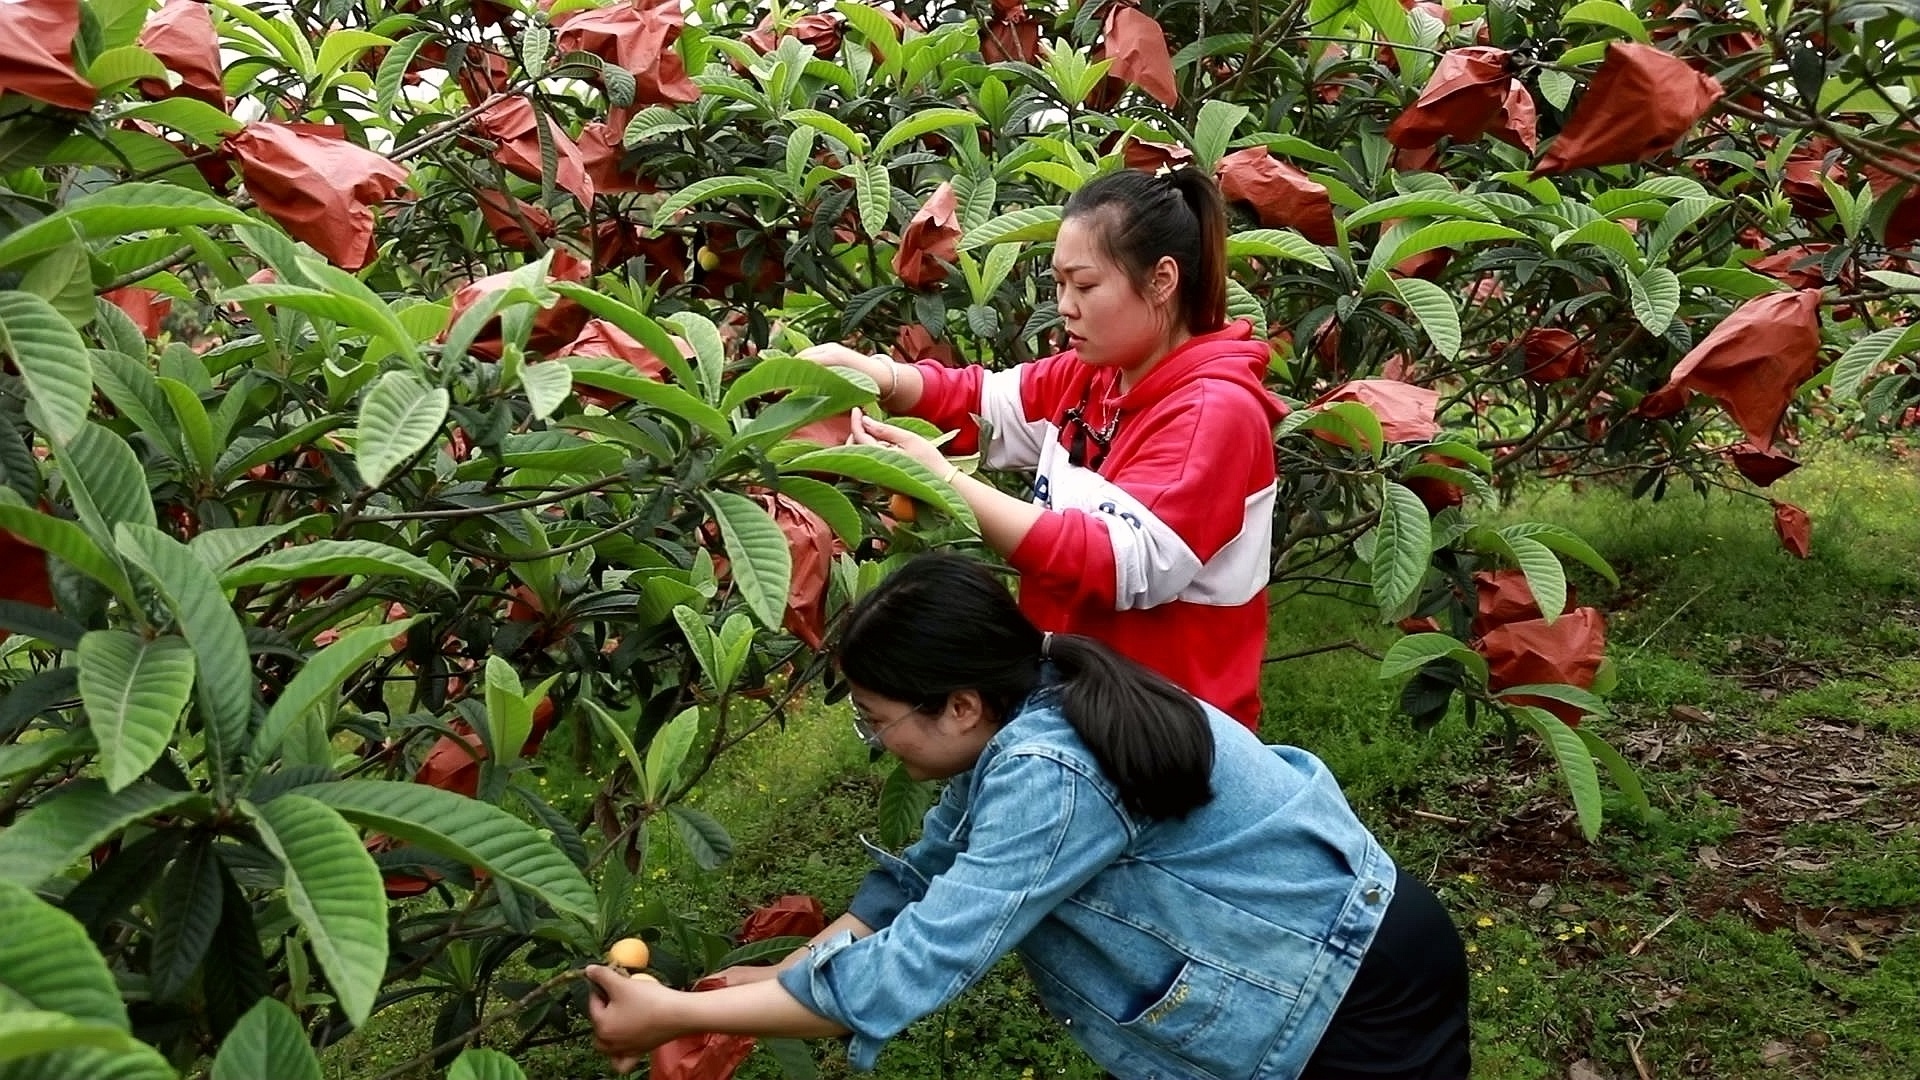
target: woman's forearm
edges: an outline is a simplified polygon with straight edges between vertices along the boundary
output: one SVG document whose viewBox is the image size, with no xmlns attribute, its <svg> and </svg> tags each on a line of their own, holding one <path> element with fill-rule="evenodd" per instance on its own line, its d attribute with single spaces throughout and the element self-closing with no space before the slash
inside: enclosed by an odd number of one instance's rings
<svg viewBox="0 0 1920 1080">
<path fill-rule="evenodd" d="M 823 943 L 845 932 L 850 932 L 856 940 L 873 934 L 874 930 L 850 912 L 839 917 L 810 939 L 807 945 L 794 950 L 772 969 L 776 972 L 783 971 L 797 964 L 808 956 L 812 947 Z"/>
<path fill-rule="evenodd" d="M 979 522 L 982 537 L 994 551 L 1008 558 L 1047 511 L 1033 502 L 1010 495 L 985 481 L 962 472 L 953 475 L 952 484 L 973 510 Z"/>
<path fill-rule="evenodd" d="M 711 1032 L 769 1037 L 820 1038 L 847 1034 L 847 1029 L 806 1007 L 777 981 L 772 979 L 750 984 L 676 995 L 672 1025 L 684 1034 Z"/>
</svg>

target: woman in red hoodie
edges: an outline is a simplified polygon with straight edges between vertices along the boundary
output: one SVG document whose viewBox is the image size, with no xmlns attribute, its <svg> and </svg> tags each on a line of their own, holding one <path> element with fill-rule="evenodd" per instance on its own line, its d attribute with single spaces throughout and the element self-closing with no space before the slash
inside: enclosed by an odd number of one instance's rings
<svg viewBox="0 0 1920 1080">
<path fill-rule="evenodd" d="M 1021 500 L 950 466 L 929 440 L 855 412 L 854 441 L 895 445 L 953 483 L 977 514 L 985 541 L 1021 573 L 1020 607 L 1040 629 L 1095 637 L 1257 730 L 1275 491 L 1272 428 L 1286 409 L 1261 383 L 1271 354 L 1246 321 L 1226 322 L 1225 212 L 1220 194 L 1208 176 L 1190 168 L 1158 175 L 1126 170 L 1090 180 L 1068 201 L 1054 249 L 1053 269 L 1069 350 L 1007 370 L 898 363 L 831 343 L 800 354 L 819 363 L 858 369 L 878 382 L 883 407 L 957 431 L 953 453 L 982 452 L 984 466 L 1035 471 L 1032 499 Z"/>
</svg>

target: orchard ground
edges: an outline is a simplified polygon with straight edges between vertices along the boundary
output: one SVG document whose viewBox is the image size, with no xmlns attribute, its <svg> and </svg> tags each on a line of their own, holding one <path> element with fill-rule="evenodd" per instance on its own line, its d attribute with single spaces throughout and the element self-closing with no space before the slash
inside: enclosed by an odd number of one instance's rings
<svg viewBox="0 0 1920 1080">
<path fill-rule="evenodd" d="M 1581 841 L 1558 773 L 1529 740 L 1510 750 L 1497 723 L 1469 727 L 1458 710 L 1428 734 L 1392 714 L 1394 692 L 1361 652 L 1336 652 L 1273 665 L 1266 681 L 1267 739 L 1304 745 L 1326 759 L 1397 860 L 1436 883 L 1469 942 L 1478 1069 L 1483 1080 L 1712 1076 L 1912 1080 L 1920 1067 L 1920 703 L 1920 470 L 1915 460 L 1837 444 L 1805 447 L 1807 464 L 1773 489 L 1814 516 L 1813 558 L 1802 563 L 1780 550 L 1763 500 L 1675 493 L 1656 505 L 1607 490 L 1554 488 L 1524 498 L 1515 515 L 1561 522 L 1590 538 L 1621 574 L 1621 588 L 1581 579 L 1581 596 L 1609 612 L 1609 652 L 1620 673 L 1612 718 L 1589 722 L 1637 766 L 1658 816 L 1636 825 L 1616 800 L 1599 843 Z M 723 871 L 704 875 L 661 829 L 640 887 L 726 931 L 748 910 L 786 892 L 811 892 L 836 912 L 867 867 L 853 836 L 876 831 L 874 808 L 886 765 L 870 765 L 841 708 L 811 710 L 724 758 L 696 799 L 733 829 L 739 854 Z M 1036 1003 L 1011 959 L 961 1000 L 912 1028 L 881 1056 L 881 1079 L 1100 1076 Z M 429 1044 L 432 1012 L 399 1007 L 326 1055 L 329 1080 L 377 1078 Z M 1376 649 L 1394 636 L 1337 599 L 1290 599 L 1275 611 L 1274 653 L 1346 637 Z M 517 1054 L 533 1080 L 610 1076 L 583 1036 Z M 550 748 L 545 788 L 571 812 L 598 787 Z M 849 1075 L 839 1046 L 814 1043 L 821 1077 Z M 740 1070 L 742 1080 L 781 1075 L 764 1052 Z"/>
</svg>

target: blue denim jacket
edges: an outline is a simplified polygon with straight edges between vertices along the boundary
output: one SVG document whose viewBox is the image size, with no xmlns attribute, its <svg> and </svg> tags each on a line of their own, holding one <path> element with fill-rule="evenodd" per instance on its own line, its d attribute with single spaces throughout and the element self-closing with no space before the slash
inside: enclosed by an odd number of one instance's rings
<svg viewBox="0 0 1920 1080">
<path fill-rule="evenodd" d="M 1263 745 L 1239 723 L 1207 707 L 1216 745 L 1212 801 L 1182 821 L 1139 822 L 1132 817 L 1062 713 L 1043 690 L 990 740 L 973 770 L 953 778 L 924 822 L 924 835 L 899 858 L 874 850 L 881 867 L 867 876 L 849 909 L 877 932 L 861 940 L 842 934 L 781 975 L 780 982 L 806 1006 L 852 1030 L 851 1064 L 870 1071 L 885 1041 L 972 986 L 1008 950 L 1017 948 L 1043 1002 L 1096 1062 L 1123 1080 L 1291 1080 L 1303 1069 L 1345 993 L 1389 904 L 1396 872 L 1390 858 L 1353 814 L 1324 763 L 1299 748 Z"/>
</svg>

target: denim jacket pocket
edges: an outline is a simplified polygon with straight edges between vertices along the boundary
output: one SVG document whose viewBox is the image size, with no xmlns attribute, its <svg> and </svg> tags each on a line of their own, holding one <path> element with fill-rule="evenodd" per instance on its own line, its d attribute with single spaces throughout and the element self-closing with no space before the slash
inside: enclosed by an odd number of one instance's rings
<svg viewBox="0 0 1920 1080">
<path fill-rule="evenodd" d="M 1247 1064 L 1261 1059 L 1294 1002 L 1204 962 L 1188 961 L 1161 997 L 1131 1018 L 1118 1020 L 1119 1030 L 1195 1064 L 1210 1074 L 1225 1076 L 1245 1075 Z"/>
</svg>

